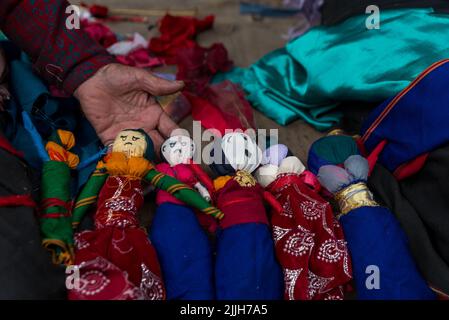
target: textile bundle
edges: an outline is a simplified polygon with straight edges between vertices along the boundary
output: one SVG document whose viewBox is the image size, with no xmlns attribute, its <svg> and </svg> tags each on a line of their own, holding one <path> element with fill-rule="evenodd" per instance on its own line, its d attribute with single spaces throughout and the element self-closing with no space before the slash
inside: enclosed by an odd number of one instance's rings
<svg viewBox="0 0 449 320">
<path fill-rule="evenodd" d="M 254 107 L 281 125 L 286 125 L 299 117 L 319 130 L 326 130 L 339 122 L 341 115 L 334 110 L 340 102 L 355 100 L 362 102 L 381 101 L 394 95 L 404 88 L 425 68 L 435 62 L 445 58 L 448 48 L 445 31 L 449 26 L 449 15 L 437 15 L 431 7 L 425 9 L 403 9 L 382 11 L 382 26 L 380 30 L 365 28 L 366 15 L 351 17 L 337 25 L 315 27 L 302 36 L 289 42 L 284 48 L 271 52 L 247 69 L 236 68 L 227 73 L 217 75 L 213 81 L 218 82 L 227 79 L 241 85 L 247 94 L 247 98 Z M 403 30 L 407 30 L 406 37 Z"/>
</svg>

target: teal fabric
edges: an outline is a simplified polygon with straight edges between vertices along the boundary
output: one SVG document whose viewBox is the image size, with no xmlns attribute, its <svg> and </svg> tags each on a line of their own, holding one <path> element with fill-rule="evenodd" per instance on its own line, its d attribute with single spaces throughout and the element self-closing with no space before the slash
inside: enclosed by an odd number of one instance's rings
<svg viewBox="0 0 449 320">
<path fill-rule="evenodd" d="M 288 43 L 286 47 L 271 52 L 247 69 L 236 68 L 227 73 L 217 75 L 213 82 L 219 82 L 227 79 L 240 84 L 247 93 L 247 97 L 253 106 L 283 126 L 298 118 L 302 118 L 319 130 L 325 130 L 336 124 L 342 116 L 333 109 L 341 102 L 346 101 L 374 102 L 383 100 L 396 94 L 405 87 L 422 71 L 434 62 L 449 57 L 449 43 L 447 33 L 449 29 L 449 15 L 434 13 L 433 9 L 404 9 L 380 11 L 380 29 L 367 30 L 365 23 L 368 15 L 353 17 L 336 26 L 328 27 L 321 26 L 312 29 L 304 35 Z"/>
</svg>

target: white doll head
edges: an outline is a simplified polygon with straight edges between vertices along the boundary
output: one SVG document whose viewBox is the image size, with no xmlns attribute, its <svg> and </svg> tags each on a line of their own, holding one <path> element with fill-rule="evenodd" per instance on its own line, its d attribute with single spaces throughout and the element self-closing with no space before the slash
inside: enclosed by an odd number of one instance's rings
<svg viewBox="0 0 449 320">
<path fill-rule="evenodd" d="M 172 166 L 179 164 L 186 164 L 190 162 L 194 155 L 195 151 L 195 145 L 193 140 L 189 137 L 185 135 L 173 135 L 164 142 L 161 147 L 161 153 L 166 162 Z"/>
<path fill-rule="evenodd" d="M 288 173 L 293 174 L 301 174 L 305 169 L 305 167 L 299 159 L 295 156 L 291 156 L 287 146 L 280 144 L 274 145 L 266 149 L 264 153 L 264 165 L 258 168 L 254 175 L 259 183 L 264 187 L 266 187 L 274 181 L 275 181 L 280 174 Z"/>
<path fill-rule="evenodd" d="M 262 152 L 255 141 L 247 134 L 238 132 L 230 133 L 223 136 L 221 146 L 224 155 L 229 163 L 235 171 L 242 170 L 251 173 L 259 166 L 262 159 Z"/>
<path fill-rule="evenodd" d="M 289 156 L 282 160 L 279 166 L 278 173 L 276 174 L 289 173 L 300 174 L 305 170 L 305 166 L 303 164 L 297 157 L 293 156 Z"/>
<path fill-rule="evenodd" d="M 262 187 L 266 187 L 270 184 L 276 179 L 278 171 L 278 167 L 275 165 L 271 164 L 267 164 L 262 166 L 257 169 L 254 175 L 256 179 Z"/>
</svg>

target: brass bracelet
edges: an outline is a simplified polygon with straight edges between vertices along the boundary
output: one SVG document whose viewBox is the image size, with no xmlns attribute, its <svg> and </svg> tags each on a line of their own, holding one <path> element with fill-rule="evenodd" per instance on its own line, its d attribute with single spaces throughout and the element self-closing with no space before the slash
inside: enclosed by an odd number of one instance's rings
<svg viewBox="0 0 449 320">
<path fill-rule="evenodd" d="M 335 194 L 335 198 L 339 204 L 341 216 L 349 212 L 360 207 L 369 206 L 371 207 L 380 206 L 374 201 L 372 193 L 369 190 L 365 182 L 358 182 L 360 183 L 353 184 L 349 186 Z"/>
</svg>

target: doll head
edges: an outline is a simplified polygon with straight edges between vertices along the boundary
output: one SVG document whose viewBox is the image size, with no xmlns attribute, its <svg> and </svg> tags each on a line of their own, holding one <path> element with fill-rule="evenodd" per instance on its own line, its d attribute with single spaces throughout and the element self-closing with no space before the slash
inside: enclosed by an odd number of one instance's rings
<svg viewBox="0 0 449 320">
<path fill-rule="evenodd" d="M 286 173 L 289 174 L 301 174 L 305 169 L 305 167 L 300 160 L 296 157 L 291 155 L 291 153 L 288 148 L 288 147 L 282 144 L 278 144 L 270 147 L 265 150 L 263 157 L 263 165 L 256 170 L 255 175 L 256 179 L 264 188 L 274 181 L 275 181 L 278 175 Z"/>
<path fill-rule="evenodd" d="M 255 141 L 248 135 L 244 133 L 235 132 L 226 134 L 221 140 L 219 147 L 212 149 L 211 154 L 212 161 L 211 168 L 214 172 L 220 175 L 233 175 L 236 171 L 241 170 L 251 173 L 259 166 L 262 159 L 262 152 Z"/>
<path fill-rule="evenodd" d="M 126 154 L 128 158 L 131 157 L 144 157 L 149 160 L 153 160 L 154 156 L 154 149 L 153 142 L 145 132 L 144 130 L 140 129 L 127 129 L 120 131 L 113 143 L 112 148 L 112 152 L 121 152 Z"/>
<path fill-rule="evenodd" d="M 174 135 L 169 138 L 162 144 L 161 149 L 161 155 L 163 159 L 169 164 L 173 166 L 180 164 L 188 164 L 193 157 L 196 149 L 194 142 L 190 137 L 183 135 Z"/>
</svg>

